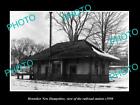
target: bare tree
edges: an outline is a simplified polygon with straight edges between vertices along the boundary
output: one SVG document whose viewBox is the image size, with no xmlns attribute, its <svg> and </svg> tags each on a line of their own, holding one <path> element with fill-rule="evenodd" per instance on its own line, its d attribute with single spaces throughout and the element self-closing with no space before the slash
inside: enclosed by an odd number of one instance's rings
<svg viewBox="0 0 140 105">
<path fill-rule="evenodd" d="M 125 50 L 124 49 L 127 49 L 127 46 L 123 46 L 121 45 L 125 45 L 125 42 L 122 43 L 117 43 L 119 44 L 115 45 L 112 47 L 111 48 L 109 53 L 118 57 L 121 57 L 122 53 L 127 51 Z M 121 48 L 123 47 L 123 49 Z"/>
<path fill-rule="evenodd" d="M 72 12 L 68 12 L 67 15 L 70 17 L 66 18 L 64 17 L 66 16 L 64 12 L 60 12 L 62 13 L 58 13 L 57 12 L 58 18 L 56 18 L 57 16 L 53 16 L 53 18 L 58 25 L 60 26 L 60 29 L 58 30 L 63 30 L 67 34 L 70 41 L 77 41 L 80 35 L 83 30 L 86 23 L 86 20 L 87 22 L 90 18 L 89 17 L 89 13 L 87 12 L 82 12 L 84 13 L 79 12 L 79 14 L 77 16 L 72 14 Z"/>
<path fill-rule="evenodd" d="M 124 31 L 126 27 L 122 27 L 122 25 L 127 14 L 122 12 L 93 12 L 89 14 L 92 15 L 92 20 L 93 22 L 91 24 L 91 28 L 86 29 L 86 35 L 85 33 L 86 38 L 84 39 L 88 39 L 92 41 L 92 43 L 93 43 L 99 47 L 97 48 L 99 48 L 104 51 L 106 52 L 110 52 L 112 47 L 115 45 L 113 44 L 108 44 L 109 37 L 112 35 L 116 35 L 121 33 L 124 32 Z M 118 45 L 118 49 L 119 47 L 121 45 Z"/>
<path fill-rule="evenodd" d="M 60 13 L 57 13 L 59 18 L 55 18 L 58 16 L 53 16 L 53 18 L 55 21 L 60 27 L 59 31 L 60 30 L 63 30 L 67 34 L 70 41 L 77 41 L 79 37 L 80 36 L 84 35 L 85 36 L 85 40 L 88 40 L 95 44 L 98 48 L 106 52 L 111 52 L 109 51 L 113 50 L 113 46 L 114 48 L 118 48 L 120 47 L 119 43 L 118 45 L 112 44 L 108 44 L 108 41 L 110 36 L 119 34 L 123 32 L 125 32 L 124 31 L 126 27 L 123 27 L 122 25 L 125 19 L 126 19 L 127 13 L 121 12 L 85 12 L 81 13 L 77 16 L 70 15 L 72 14 L 72 12 L 68 12 L 67 14 L 69 13 L 69 17 L 68 19 L 64 19 L 65 13 L 63 12 Z M 121 44 L 123 44 L 122 42 Z M 117 47 L 114 47 L 115 46 Z"/>
<path fill-rule="evenodd" d="M 23 38 L 18 40 L 13 39 L 11 42 L 11 55 L 19 60 L 24 57 L 33 55 L 40 52 L 46 48 L 47 46 L 44 44 L 45 45 L 37 44 L 32 40 L 28 38 Z"/>
<path fill-rule="evenodd" d="M 26 56 L 25 55 L 23 52 L 24 50 L 22 48 L 22 51 L 18 42 L 18 40 L 14 39 L 11 41 L 11 54 L 13 58 L 17 58 L 18 60 Z"/>
</svg>

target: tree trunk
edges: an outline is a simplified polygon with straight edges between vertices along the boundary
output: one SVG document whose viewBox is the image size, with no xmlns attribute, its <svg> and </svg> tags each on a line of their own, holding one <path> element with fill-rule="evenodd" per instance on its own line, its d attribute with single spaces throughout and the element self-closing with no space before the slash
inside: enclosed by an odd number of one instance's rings
<svg viewBox="0 0 140 105">
<path fill-rule="evenodd" d="M 78 41 L 78 35 L 74 35 L 74 41 Z"/>
</svg>

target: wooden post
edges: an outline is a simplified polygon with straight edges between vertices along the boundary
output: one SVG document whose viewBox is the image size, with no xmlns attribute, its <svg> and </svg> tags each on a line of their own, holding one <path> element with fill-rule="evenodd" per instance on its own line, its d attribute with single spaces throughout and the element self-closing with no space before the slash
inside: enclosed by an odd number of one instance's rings
<svg viewBox="0 0 140 105">
<path fill-rule="evenodd" d="M 22 80 L 23 78 L 23 74 L 21 74 L 22 76 Z"/>
<path fill-rule="evenodd" d="M 63 61 L 61 61 L 61 75 L 62 77 L 63 69 Z"/>
<path fill-rule="evenodd" d="M 92 80 L 92 58 L 89 58 L 89 82 L 93 81 Z"/>
<path fill-rule="evenodd" d="M 17 79 L 19 79 L 19 74 L 17 74 Z"/>
</svg>

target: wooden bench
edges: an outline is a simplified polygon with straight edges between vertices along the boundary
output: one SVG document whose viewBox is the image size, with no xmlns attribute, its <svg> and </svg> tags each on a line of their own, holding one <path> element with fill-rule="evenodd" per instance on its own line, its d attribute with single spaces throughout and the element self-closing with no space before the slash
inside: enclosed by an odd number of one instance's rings
<svg viewBox="0 0 140 105">
<path fill-rule="evenodd" d="M 20 79 L 20 75 L 22 80 L 23 78 L 24 80 L 23 76 L 24 78 L 24 75 L 29 75 L 29 79 L 32 80 L 34 77 L 33 73 L 17 73 L 17 79 Z"/>
</svg>

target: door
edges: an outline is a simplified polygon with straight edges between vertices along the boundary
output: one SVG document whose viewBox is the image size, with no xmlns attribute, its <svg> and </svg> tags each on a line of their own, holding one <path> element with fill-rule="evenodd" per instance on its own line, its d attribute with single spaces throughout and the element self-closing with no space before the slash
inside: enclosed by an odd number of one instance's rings
<svg viewBox="0 0 140 105">
<path fill-rule="evenodd" d="M 45 73 L 46 79 L 48 76 L 48 71 L 49 67 L 47 65 L 45 68 Z"/>
<path fill-rule="evenodd" d="M 74 78 L 76 75 L 77 71 L 77 67 L 74 63 L 73 65 L 70 65 L 69 68 L 70 72 L 69 73 L 71 79 L 75 79 Z"/>
</svg>

